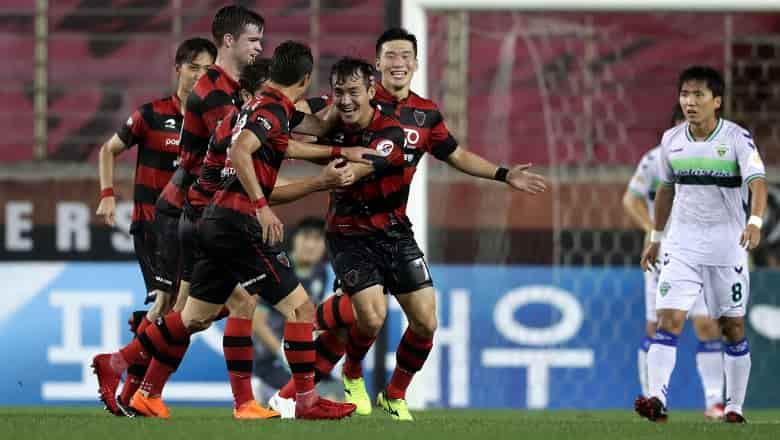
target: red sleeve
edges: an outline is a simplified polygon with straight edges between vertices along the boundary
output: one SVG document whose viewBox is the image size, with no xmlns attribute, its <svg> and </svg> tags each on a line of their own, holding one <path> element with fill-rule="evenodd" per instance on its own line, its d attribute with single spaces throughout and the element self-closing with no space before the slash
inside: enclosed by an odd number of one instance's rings
<svg viewBox="0 0 780 440">
<path fill-rule="evenodd" d="M 143 107 L 141 107 L 132 113 L 132 114 L 120 128 L 117 132 L 117 134 L 120 139 L 128 148 L 138 144 L 140 140 L 144 138 L 146 131 L 148 127 L 145 120 L 142 115 Z"/>
</svg>

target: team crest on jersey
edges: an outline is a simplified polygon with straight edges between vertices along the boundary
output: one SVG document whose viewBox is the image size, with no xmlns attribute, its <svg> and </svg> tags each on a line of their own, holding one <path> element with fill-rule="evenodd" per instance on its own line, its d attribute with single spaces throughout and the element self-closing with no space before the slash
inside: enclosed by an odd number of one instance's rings
<svg viewBox="0 0 780 440">
<path fill-rule="evenodd" d="M 728 146 L 724 145 L 720 145 L 716 147 L 715 150 L 718 155 L 718 157 L 723 157 L 728 151 Z"/>
<path fill-rule="evenodd" d="M 671 288 L 671 284 L 670 283 L 665 281 L 666 282 L 661 283 L 659 287 L 659 292 L 662 297 L 666 296 Z"/>
<path fill-rule="evenodd" d="M 391 141 L 387 140 L 381 140 L 377 145 L 376 149 L 378 152 L 380 156 L 385 157 L 389 156 L 392 152 L 393 146 L 394 145 Z"/>
<path fill-rule="evenodd" d="M 426 119 L 426 113 L 422 111 L 418 110 L 414 110 L 413 115 L 415 121 L 419 127 L 423 127 L 424 124 Z"/>
<path fill-rule="evenodd" d="M 286 267 L 291 267 L 290 261 L 285 252 L 280 252 L 280 253 L 276 255 L 276 259 L 280 262 L 279 263 Z"/>
</svg>

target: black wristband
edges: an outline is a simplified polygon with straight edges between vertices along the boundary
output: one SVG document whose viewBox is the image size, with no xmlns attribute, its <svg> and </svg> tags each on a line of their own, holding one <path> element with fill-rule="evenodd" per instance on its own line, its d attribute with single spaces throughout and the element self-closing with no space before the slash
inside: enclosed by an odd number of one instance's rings
<svg viewBox="0 0 780 440">
<path fill-rule="evenodd" d="M 499 181 L 506 182 L 508 173 L 509 173 L 509 169 L 508 169 L 504 167 L 499 167 L 496 171 L 493 178 L 494 180 Z"/>
</svg>

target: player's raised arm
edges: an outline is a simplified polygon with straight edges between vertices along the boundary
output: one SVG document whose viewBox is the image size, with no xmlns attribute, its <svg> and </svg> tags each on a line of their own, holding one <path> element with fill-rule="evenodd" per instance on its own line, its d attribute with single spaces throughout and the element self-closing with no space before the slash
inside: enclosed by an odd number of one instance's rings
<svg viewBox="0 0 780 440">
<path fill-rule="evenodd" d="M 506 182 L 511 188 L 532 194 L 537 194 L 546 190 L 546 180 L 543 176 L 527 171 L 531 167 L 531 163 L 518 165 L 511 168 L 505 168 L 497 165 L 478 155 L 458 146 L 446 158 L 447 163 L 459 170 L 467 174 L 477 177 L 496 180 Z"/>
</svg>

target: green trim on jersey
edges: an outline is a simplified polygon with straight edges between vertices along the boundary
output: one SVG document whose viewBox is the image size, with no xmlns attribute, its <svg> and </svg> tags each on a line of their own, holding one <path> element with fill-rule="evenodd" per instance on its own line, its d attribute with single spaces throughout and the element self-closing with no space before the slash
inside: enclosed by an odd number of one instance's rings
<svg viewBox="0 0 780 440">
<path fill-rule="evenodd" d="M 750 176 L 746 178 L 744 183 L 747 184 L 748 184 L 754 180 L 760 178 L 766 179 L 766 178 L 765 174 L 759 173 L 760 174 L 755 174 Z"/>
<path fill-rule="evenodd" d="M 690 122 L 685 129 L 687 139 L 691 142 L 711 142 L 719 133 L 723 126 L 723 119 L 718 117 L 718 122 L 714 130 L 702 141 L 696 141 L 694 137 L 691 132 Z"/>
<path fill-rule="evenodd" d="M 670 164 L 675 172 L 682 170 L 698 170 L 728 173 L 734 175 L 739 173 L 739 166 L 737 162 L 733 160 L 728 160 L 694 157 L 689 158 L 677 159 L 670 160 Z"/>
</svg>

